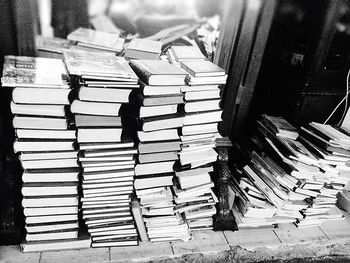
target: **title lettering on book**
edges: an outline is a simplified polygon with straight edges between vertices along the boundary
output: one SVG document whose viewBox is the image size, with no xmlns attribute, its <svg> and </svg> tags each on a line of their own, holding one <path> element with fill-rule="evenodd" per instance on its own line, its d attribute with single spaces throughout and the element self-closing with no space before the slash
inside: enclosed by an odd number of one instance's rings
<svg viewBox="0 0 350 263">
<path fill-rule="evenodd" d="M 34 69 L 36 68 L 36 64 L 34 60 L 33 58 L 33 60 L 23 61 L 15 60 L 15 68 L 24 69 Z"/>
</svg>

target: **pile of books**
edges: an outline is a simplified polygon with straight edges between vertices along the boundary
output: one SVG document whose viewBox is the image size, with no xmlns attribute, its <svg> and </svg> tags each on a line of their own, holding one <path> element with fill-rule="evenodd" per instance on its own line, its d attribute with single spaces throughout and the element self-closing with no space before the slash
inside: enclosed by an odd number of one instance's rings
<svg viewBox="0 0 350 263">
<path fill-rule="evenodd" d="M 175 212 L 172 192 L 170 186 L 173 186 L 173 179 L 175 164 L 178 159 L 178 152 L 180 149 L 180 140 L 177 129 L 183 126 L 183 118 L 178 112 L 178 105 L 183 103 L 183 95 L 180 88 L 186 84 L 184 82 L 186 74 L 183 70 L 162 60 L 131 60 L 130 64 L 142 82 L 142 87 L 139 93 L 134 96 L 135 117 L 139 131 L 137 132 L 139 141 L 138 148 L 139 153 L 138 158 L 138 163 L 135 168 L 135 189 L 141 205 L 148 236 L 151 241 L 162 241 L 179 239 L 188 240 L 189 236 L 188 226 L 180 214 Z"/>
<path fill-rule="evenodd" d="M 137 152 L 130 132 L 125 124 L 128 112 L 123 109 L 129 101 L 129 96 L 132 90 L 139 87 L 137 83 L 138 79 L 124 58 L 96 52 L 66 51 L 64 55 L 66 65 L 71 76 L 74 80 L 77 93 L 77 97 L 71 105 L 71 110 L 75 115 L 75 124 L 77 128 L 77 139 L 80 151 L 79 159 L 82 169 L 82 210 L 85 223 L 92 238 L 92 247 L 138 245 L 137 233 L 131 213 L 130 202 L 130 196 L 133 191 L 134 162 L 134 156 Z"/>
<path fill-rule="evenodd" d="M 100 31 L 84 28 L 79 28 L 67 35 L 67 40 L 71 41 L 77 44 L 80 48 L 85 49 L 88 51 L 98 51 L 109 52 L 112 54 L 119 53 L 123 50 L 125 39 L 120 37 L 119 38 L 119 34 Z"/>
<path fill-rule="evenodd" d="M 191 230 L 213 229 L 213 221 L 212 217 L 216 212 L 215 206 L 218 201 L 211 188 L 214 186 L 209 173 L 214 171 L 212 165 L 204 167 L 176 172 L 177 186 L 172 188 L 176 196 L 175 200 L 176 206 L 175 211 L 182 214 L 186 219 Z"/>
<path fill-rule="evenodd" d="M 347 174 L 348 168 L 346 164 L 350 156 L 347 149 L 350 138 L 344 129 L 338 127 L 316 123 L 312 123 L 307 127 L 302 127 L 300 132 L 282 118 L 263 115 L 258 124 L 258 135 L 252 138 L 256 149 L 249 150 L 249 163 L 244 168 L 245 175 L 251 181 L 247 181 L 244 176 L 240 183 L 246 194 L 247 200 L 241 197 L 236 208 L 236 220 L 241 222 L 249 205 L 260 209 L 272 206 L 276 208 L 275 213 L 271 212 L 265 224 L 260 222 L 259 226 L 270 225 L 276 225 L 293 222 L 299 227 L 319 225 L 326 220 L 338 220 L 343 218 L 342 212 L 336 205 L 338 193 L 343 189 L 350 179 Z"/>
<path fill-rule="evenodd" d="M 79 248 L 91 246 L 89 238 L 79 243 L 73 243 L 78 237 L 78 205 L 79 201 L 78 190 L 78 180 L 79 168 L 77 160 L 77 150 L 75 150 L 75 130 L 71 128 L 67 116 L 70 102 L 69 97 L 71 90 L 67 80 L 67 74 L 62 60 L 57 59 L 24 57 L 6 56 L 3 70 L 2 83 L 3 87 L 14 87 L 12 97 L 11 110 L 14 115 L 13 122 L 17 137 L 14 143 L 14 151 L 19 153 L 19 158 L 24 170 L 22 178 L 24 183 L 22 189 L 23 199 L 22 204 L 24 209 L 26 234 L 25 241 L 22 246 L 25 251 L 46 250 L 54 247 L 59 248 L 70 248 L 61 243 L 66 239 L 72 248 Z"/>
<path fill-rule="evenodd" d="M 171 46 L 167 51 L 167 57 L 169 62 L 175 65 L 180 66 L 181 61 L 182 62 L 191 61 L 203 61 L 208 59 L 202 54 L 202 53 L 197 46 Z"/>
<path fill-rule="evenodd" d="M 183 171 L 176 174 L 179 182 L 174 189 L 177 206 L 177 210 L 183 212 L 192 230 L 193 229 L 212 228 L 212 217 L 216 212 L 215 204 L 217 200 L 211 189 L 214 185 L 210 177 L 209 173 L 213 171 L 212 165 L 217 159 L 217 153 L 215 150 L 215 138 L 218 137 L 218 124 L 221 120 L 222 111 L 220 108 L 220 89 L 219 85 L 226 83 L 226 76 L 225 71 L 209 61 L 203 60 L 195 60 L 187 61 L 183 60 L 180 65 L 188 73 L 186 77 L 187 86 L 182 89 L 185 95 L 185 103 L 182 110 L 184 115 L 183 126 L 181 130 L 181 150 L 179 154 L 181 164 Z"/>
</svg>

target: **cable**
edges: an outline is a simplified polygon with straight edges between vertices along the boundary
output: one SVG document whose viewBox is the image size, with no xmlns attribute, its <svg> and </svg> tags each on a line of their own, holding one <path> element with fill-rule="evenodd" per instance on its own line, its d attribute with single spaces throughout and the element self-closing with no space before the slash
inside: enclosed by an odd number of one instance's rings
<svg viewBox="0 0 350 263">
<path fill-rule="evenodd" d="M 350 69 L 349 69 L 347 74 L 346 81 L 346 93 L 344 97 L 338 104 L 334 109 L 332 112 L 324 122 L 323 124 L 326 124 L 336 111 L 343 102 L 344 100 L 346 101 L 345 106 L 345 108 L 342 117 L 338 123 L 338 125 L 340 125 L 344 118 L 347 112 L 348 100 L 349 94 L 350 92 L 349 87 L 349 83 Z"/>
<path fill-rule="evenodd" d="M 345 108 L 342 116 L 339 122 L 338 121 L 338 126 L 340 126 L 344 119 L 346 115 L 348 107 L 348 102 L 349 86 L 349 81 L 350 69 L 349 69 L 347 74 L 346 83 L 346 99 Z"/>
</svg>

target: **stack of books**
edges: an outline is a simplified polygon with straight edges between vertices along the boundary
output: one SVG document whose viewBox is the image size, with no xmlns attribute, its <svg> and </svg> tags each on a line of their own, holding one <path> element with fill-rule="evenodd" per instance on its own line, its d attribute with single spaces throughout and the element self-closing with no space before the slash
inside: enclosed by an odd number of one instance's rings
<svg viewBox="0 0 350 263">
<path fill-rule="evenodd" d="M 131 213 L 130 202 L 130 195 L 133 191 L 134 162 L 134 156 L 137 152 L 132 138 L 124 121 L 127 117 L 127 112 L 122 109 L 129 101 L 129 95 L 133 89 L 139 87 L 137 83 L 138 79 L 124 58 L 103 54 L 96 52 L 68 51 L 64 53 L 66 65 L 71 76 L 75 81 L 77 92 L 77 97 L 71 105 L 71 110 L 75 115 L 75 122 L 77 129 L 77 139 L 80 151 L 79 159 L 82 169 L 82 189 L 83 195 L 82 202 L 83 218 L 92 238 L 92 247 L 117 246 L 138 245 L 137 233 Z"/>
<path fill-rule="evenodd" d="M 123 50 L 125 39 L 120 37 L 119 38 L 119 34 L 100 31 L 84 28 L 79 28 L 67 35 L 67 40 L 74 42 L 80 47 L 85 49 L 88 51 L 99 51 L 115 53 L 119 53 Z"/>
<path fill-rule="evenodd" d="M 208 59 L 202 54 L 202 53 L 197 46 L 171 46 L 167 51 L 167 55 L 169 62 L 175 65 L 180 66 L 181 61 L 182 62 L 191 61 L 203 61 Z"/>
<path fill-rule="evenodd" d="M 196 60 L 194 61 L 181 61 L 181 67 L 188 73 L 186 77 L 187 86 L 182 89 L 185 95 L 185 103 L 182 111 L 184 115 L 183 126 L 181 130 L 181 150 L 179 154 L 181 165 L 184 171 L 178 175 L 179 184 L 174 188 L 177 204 L 185 214 L 190 225 L 198 226 L 201 225 L 206 228 L 211 227 L 208 223 L 212 216 L 216 211 L 215 206 L 216 198 L 211 189 L 214 186 L 208 173 L 212 171 L 212 163 L 217 160 L 217 153 L 214 148 L 216 147 L 215 140 L 218 136 L 218 124 L 221 120 L 222 111 L 220 107 L 220 84 L 224 84 L 227 76 L 224 70 L 209 61 L 203 60 Z M 201 169 L 192 171 L 189 169 L 193 169 L 204 166 L 209 170 L 204 171 Z M 187 202 L 182 201 L 182 196 L 190 198 Z M 189 184 L 184 184 L 185 179 L 189 181 Z M 196 183 L 196 177 L 200 179 Z"/>
<path fill-rule="evenodd" d="M 79 202 L 78 189 L 78 182 L 79 166 L 77 161 L 78 153 L 75 149 L 76 131 L 70 127 L 67 117 L 68 111 L 70 87 L 67 81 L 67 75 L 63 61 L 58 59 L 6 56 L 3 70 L 2 85 L 6 87 L 14 87 L 12 97 L 11 110 L 14 115 L 13 122 L 17 137 L 14 143 L 14 151 L 18 153 L 24 170 L 22 178 L 23 182 L 22 192 L 23 196 L 22 204 L 24 209 L 26 231 L 25 244 L 26 250 L 31 251 L 38 247 L 45 251 L 44 242 L 49 247 L 66 240 L 72 244 L 77 240 L 79 227 L 78 222 L 78 206 Z M 86 247 L 90 246 L 90 239 L 83 244 L 79 244 Z"/>
<path fill-rule="evenodd" d="M 180 139 L 177 129 L 183 126 L 183 117 L 178 114 L 178 105 L 183 103 L 183 95 L 180 90 L 185 84 L 185 79 L 186 73 L 179 68 L 165 61 L 157 60 L 131 60 L 130 64 L 142 82 L 142 87 L 139 93 L 135 95 L 134 99 L 135 113 L 135 118 L 139 128 L 138 135 L 139 142 L 138 147 L 138 163 L 135 168 L 135 188 L 137 196 L 140 200 L 144 220 L 146 224 L 148 237 L 152 241 L 161 241 L 178 239 L 189 240 L 189 234 L 187 224 L 179 214 L 174 211 L 174 206 L 173 197 L 170 186 L 173 186 L 173 179 L 175 164 L 178 159 L 178 152 L 180 149 Z"/>
<path fill-rule="evenodd" d="M 234 199 L 231 210 L 236 222 L 238 229 L 263 228 L 271 227 L 272 228 L 279 226 L 275 217 L 277 209 L 264 195 L 252 180 L 247 176 L 243 176 L 238 184 L 237 180 L 234 178 L 230 178 L 229 184 L 229 188 L 230 196 L 234 196 Z M 293 220 L 293 222 L 297 220 Z"/>
<path fill-rule="evenodd" d="M 216 212 L 215 206 L 218 200 L 211 188 L 214 186 L 209 173 L 213 172 L 213 166 L 206 166 L 199 168 L 189 170 L 185 170 L 176 172 L 177 186 L 172 188 L 175 194 L 175 202 L 176 204 L 175 211 L 182 214 L 186 219 L 191 230 L 213 229 L 213 221 L 212 217 Z"/>
</svg>

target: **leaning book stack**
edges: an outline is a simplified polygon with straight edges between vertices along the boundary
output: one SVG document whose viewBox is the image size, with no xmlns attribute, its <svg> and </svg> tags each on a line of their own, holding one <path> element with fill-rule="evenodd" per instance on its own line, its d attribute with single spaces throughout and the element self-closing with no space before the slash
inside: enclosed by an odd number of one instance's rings
<svg viewBox="0 0 350 263">
<path fill-rule="evenodd" d="M 347 163 L 350 155 L 348 154 L 349 136 L 338 127 L 316 123 L 311 123 L 306 127 L 302 127 L 300 132 L 281 117 L 268 116 L 264 114 L 258 124 L 258 134 L 252 138 L 253 146 L 249 153 L 249 162 L 243 169 L 245 174 L 250 181 L 241 180 L 241 184 L 247 193 L 250 203 L 262 208 L 266 206 L 266 200 L 276 208 L 275 212 L 266 224 L 282 225 L 286 223 L 293 223 L 300 227 L 317 226 L 328 220 L 343 220 L 343 212 L 336 206 L 337 195 L 349 181 Z M 243 217 L 246 210 L 240 208 L 239 211 Z"/>
<path fill-rule="evenodd" d="M 217 159 L 217 153 L 214 148 L 216 147 L 215 140 L 218 136 L 218 124 L 221 120 L 222 111 L 220 107 L 220 84 L 225 84 L 227 76 L 224 70 L 209 61 L 203 60 L 193 60 L 187 61 L 185 60 L 180 63 L 182 68 L 188 73 L 186 77 L 187 86 L 182 89 L 185 97 L 185 103 L 182 110 L 184 115 L 183 126 L 181 132 L 181 150 L 179 154 L 181 164 L 183 171 L 177 173 L 177 184 L 174 188 L 177 206 L 176 209 L 184 214 L 191 229 L 208 229 L 212 228 L 212 217 L 216 212 L 215 203 L 218 201 L 211 189 L 214 185 L 209 174 L 213 171 L 212 165 Z"/>
<path fill-rule="evenodd" d="M 22 246 L 24 251 L 47 250 L 57 245 L 56 249 L 67 248 L 61 240 L 67 240 L 74 248 L 76 243 L 80 248 L 90 246 L 90 239 L 78 244 L 74 240 L 78 241 L 78 206 L 79 202 L 78 191 L 78 180 L 79 168 L 77 160 L 77 151 L 75 147 L 75 130 L 70 127 L 68 116 L 70 103 L 69 96 L 71 90 L 67 80 L 67 74 L 62 60 L 56 59 L 6 56 L 4 66 L 2 81 L 2 86 L 14 87 L 12 95 L 11 110 L 14 115 L 13 122 L 17 137 L 14 143 L 14 151 L 18 153 L 24 171 L 22 176 L 23 184 L 22 190 L 23 198 L 22 204 L 24 209 L 26 234 L 25 241 Z"/>
<path fill-rule="evenodd" d="M 68 51 L 64 55 L 68 70 L 74 80 L 77 95 L 71 106 L 77 128 L 77 139 L 79 146 L 79 162 L 82 168 L 82 212 L 84 221 L 92 238 L 92 247 L 121 246 L 138 245 L 138 237 L 131 212 L 130 201 L 130 196 L 134 188 L 134 156 L 137 152 L 130 132 L 127 127 L 127 111 L 123 110 L 127 105 L 131 91 L 138 88 L 136 76 L 124 58 L 96 52 Z"/>
<path fill-rule="evenodd" d="M 137 197 L 140 201 L 143 217 L 147 230 L 148 239 L 153 242 L 175 240 L 177 239 L 186 240 L 190 239 L 188 227 L 181 214 L 174 211 L 173 195 L 171 189 L 173 182 L 174 171 L 178 157 L 178 152 L 180 149 L 180 138 L 178 134 L 178 128 L 182 127 L 183 123 L 183 116 L 179 114 L 178 109 L 179 105 L 183 103 L 183 95 L 180 90 L 185 84 L 184 82 L 186 74 L 184 71 L 164 61 L 158 60 L 133 60 L 129 63 L 140 79 L 142 87 L 138 93 L 134 95 L 133 101 L 135 118 L 138 128 L 138 137 L 139 141 L 138 148 L 139 153 L 138 158 L 138 163 L 135 169 L 135 188 Z"/>
</svg>

